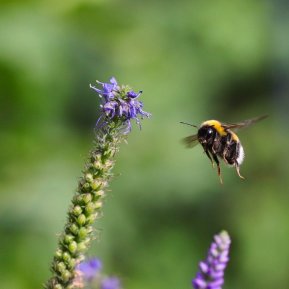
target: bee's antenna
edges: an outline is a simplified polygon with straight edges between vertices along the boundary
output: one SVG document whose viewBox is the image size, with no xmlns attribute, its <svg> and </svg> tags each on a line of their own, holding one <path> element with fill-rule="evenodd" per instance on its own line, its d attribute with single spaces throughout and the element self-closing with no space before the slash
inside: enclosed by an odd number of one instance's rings
<svg viewBox="0 0 289 289">
<path fill-rule="evenodd" d="M 198 126 L 184 122 L 179 122 L 186 125 L 192 126 L 196 128 L 198 128 Z"/>
</svg>

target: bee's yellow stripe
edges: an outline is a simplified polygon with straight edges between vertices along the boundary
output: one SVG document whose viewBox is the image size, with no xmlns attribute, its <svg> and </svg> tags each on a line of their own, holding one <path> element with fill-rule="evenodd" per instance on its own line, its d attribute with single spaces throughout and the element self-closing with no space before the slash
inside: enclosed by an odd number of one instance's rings
<svg viewBox="0 0 289 289">
<path fill-rule="evenodd" d="M 230 131 L 231 133 L 232 139 L 237 142 L 239 142 L 239 138 L 238 137 L 234 132 Z"/>
<path fill-rule="evenodd" d="M 228 133 L 228 131 L 231 135 L 233 140 L 237 142 L 239 142 L 239 139 L 237 135 L 233 132 L 231 130 L 226 131 L 220 122 L 216 120 L 209 120 L 204 122 L 200 125 L 203 126 L 207 125 L 209 126 L 213 126 L 216 130 L 221 136 L 226 136 Z"/>
<path fill-rule="evenodd" d="M 227 134 L 227 133 L 222 125 L 219 121 L 215 120 L 209 120 L 204 122 L 200 125 L 203 126 L 207 125 L 209 126 L 213 126 L 216 130 L 221 136 L 226 136 Z"/>
</svg>

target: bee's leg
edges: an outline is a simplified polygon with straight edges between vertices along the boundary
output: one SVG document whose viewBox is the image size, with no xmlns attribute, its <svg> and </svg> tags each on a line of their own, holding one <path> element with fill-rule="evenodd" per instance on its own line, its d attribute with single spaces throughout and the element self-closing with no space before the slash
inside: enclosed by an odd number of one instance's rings
<svg viewBox="0 0 289 289">
<path fill-rule="evenodd" d="M 206 154 L 210 160 L 212 164 L 213 169 L 214 167 L 214 163 L 212 158 L 210 154 L 206 149 L 205 152 Z"/>
<path fill-rule="evenodd" d="M 218 174 L 220 181 L 221 184 L 223 184 L 223 182 L 221 172 L 219 160 L 218 161 L 217 155 L 213 154 L 212 153 L 213 158 L 217 165 L 218 170 Z"/>
<path fill-rule="evenodd" d="M 235 167 L 238 175 L 241 179 L 245 179 L 240 173 L 240 168 L 238 163 L 236 160 L 235 165 Z"/>
<path fill-rule="evenodd" d="M 227 158 L 230 154 L 230 150 L 232 142 L 231 143 L 231 139 L 228 139 L 226 142 L 225 147 L 224 145 L 223 155 L 223 159 L 228 166 L 229 164 L 229 163 L 227 159 Z M 229 135 L 228 136 L 229 138 Z"/>
</svg>

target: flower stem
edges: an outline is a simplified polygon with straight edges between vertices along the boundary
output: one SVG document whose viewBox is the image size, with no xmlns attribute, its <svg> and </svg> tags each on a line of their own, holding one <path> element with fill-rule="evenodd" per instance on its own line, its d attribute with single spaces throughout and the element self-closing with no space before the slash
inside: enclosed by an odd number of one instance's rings
<svg viewBox="0 0 289 289">
<path fill-rule="evenodd" d="M 140 118 L 149 117 L 150 114 L 142 110 L 143 104 L 136 99 L 140 96 L 141 92 L 137 93 L 127 86 L 119 86 L 115 78 L 112 77 L 109 83 L 96 82 L 102 86 L 102 90 L 91 85 L 92 89 L 98 93 L 102 100 L 101 109 L 101 114 L 97 123 L 96 138 L 95 142 L 84 169 L 83 174 L 79 181 L 77 191 L 73 197 L 71 206 L 69 210 L 66 224 L 64 230 L 59 239 L 58 248 L 54 256 L 51 268 L 53 275 L 49 281 L 45 284 L 45 289 L 70 289 L 75 287 L 73 281 L 75 277 L 75 268 L 84 258 L 84 254 L 87 250 L 91 242 L 93 230 L 92 224 L 100 214 L 102 207 L 102 199 L 105 195 L 105 191 L 112 176 L 112 169 L 114 165 L 114 157 L 119 148 L 120 143 L 131 130 L 131 120 L 135 120 L 140 127 Z"/>
<path fill-rule="evenodd" d="M 53 275 L 51 279 L 46 284 L 45 288 L 50 289 L 58 289 L 71 288 L 74 277 L 74 272 L 75 266 L 81 262 L 84 258 L 84 254 L 90 245 L 93 230 L 92 225 L 97 217 L 99 216 L 102 208 L 102 199 L 105 195 L 105 191 L 112 176 L 112 169 L 114 165 L 114 158 L 115 154 L 118 150 L 119 144 L 123 138 L 113 126 L 107 126 L 99 131 L 96 140 L 94 147 L 91 152 L 84 169 L 83 174 L 78 184 L 78 189 L 72 200 L 72 204 L 68 212 L 68 216 L 64 231 L 59 240 L 58 248 L 54 256 L 51 268 Z"/>
</svg>

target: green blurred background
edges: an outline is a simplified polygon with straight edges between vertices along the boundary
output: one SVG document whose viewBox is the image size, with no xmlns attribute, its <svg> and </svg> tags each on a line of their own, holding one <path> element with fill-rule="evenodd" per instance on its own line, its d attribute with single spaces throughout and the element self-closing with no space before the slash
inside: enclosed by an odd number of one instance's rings
<svg viewBox="0 0 289 289">
<path fill-rule="evenodd" d="M 144 120 L 141 133 L 135 125 L 127 143 L 123 144 L 117 159 L 116 174 L 105 202 L 104 216 L 96 225 L 98 237 L 91 247 L 89 255 L 102 257 L 106 273 L 119 275 L 126 289 L 191 288 L 191 280 L 196 273 L 199 260 L 204 258 L 213 235 L 223 229 L 227 229 L 233 239 L 230 262 L 226 275 L 225 288 L 237 289 L 250 288 L 289 288 L 289 228 L 288 224 L 289 182 L 288 156 L 289 84 L 289 13 L 286 1 L 259 1 L 255 0 L 217 1 L 141 1 L 95 0 L 32 1 L 2 0 L 0 6 L 0 83 L 1 87 L 0 118 L 0 289 L 39 289 L 50 275 L 49 268 L 57 242 L 57 235 L 62 230 L 68 207 L 93 139 L 93 128 L 98 116 L 98 97 L 88 86 L 96 80 L 105 81 L 114 75 L 120 83 L 129 84 L 136 90 L 143 90 L 144 109 L 154 114 L 150 120 Z M 240 170 L 247 180 L 239 179 L 235 171 L 222 165 L 224 182 L 222 186 L 200 146 L 190 150 L 185 149 L 180 140 L 184 137 L 195 132 L 193 128 L 181 125 L 180 121 L 199 124 L 204 120 L 213 118 L 228 122 L 234 122 L 268 113 L 269 118 L 239 133 L 246 153 L 246 159 Z"/>
</svg>

